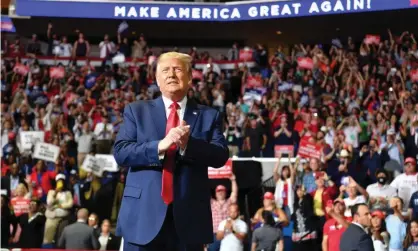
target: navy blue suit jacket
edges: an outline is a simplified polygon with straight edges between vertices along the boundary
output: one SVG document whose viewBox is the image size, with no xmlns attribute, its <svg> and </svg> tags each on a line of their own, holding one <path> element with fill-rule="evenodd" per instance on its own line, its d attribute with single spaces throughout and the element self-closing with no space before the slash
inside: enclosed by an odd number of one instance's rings
<svg viewBox="0 0 418 251">
<path fill-rule="evenodd" d="M 130 167 L 118 218 L 116 233 L 126 241 L 137 244 L 144 245 L 152 241 L 156 236 L 161 228 L 165 218 L 167 206 L 161 198 L 162 176 L 162 163 L 158 155 L 158 143 L 165 137 L 166 125 L 166 115 L 163 101 L 161 97 L 154 100 L 134 102 L 125 107 L 124 120 L 117 136 L 114 148 L 114 156 L 118 164 L 122 166 Z M 208 166 L 218 168 L 223 166 L 229 157 L 227 144 L 222 132 L 222 118 L 216 109 L 196 104 L 193 100 L 188 100 L 185 111 L 184 119 L 190 127 L 191 133 L 184 156 L 177 155 L 173 178 L 174 186 L 173 212 L 176 230 L 181 241 L 186 244 L 200 244 L 211 243 L 213 239 L 212 220 L 210 204 L 210 190 L 208 176 Z"/>
<path fill-rule="evenodd" d="M 363 229 L 358 226 L 354 224 L 350 224 L 349 226 L 343 234 L 340 241 L 340 251 L 374 251 L 373 241 L 372 240 L 371 236 L 366 233 Z"/>
</svg>

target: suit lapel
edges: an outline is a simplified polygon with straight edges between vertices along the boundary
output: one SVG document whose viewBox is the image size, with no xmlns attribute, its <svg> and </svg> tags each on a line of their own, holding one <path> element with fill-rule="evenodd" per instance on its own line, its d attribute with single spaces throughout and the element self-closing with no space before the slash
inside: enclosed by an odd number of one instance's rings
<svg viewBox="0 0 418 251">
<path fill-rule="evenodd" d="M 161 139 L 165 137 L 166 126 L 167 120 L 164 104 L 164 103 L 161 96 L 151 102 L 151 115 L 153 122 L 154 122 L 157 133 L 159 139 Z"/>
<path fill-rule="evenodd" d="M 195 101 L 191 99 L 188 99 L 187 101 L 186 108 L 184 116 L 184 119 L 187 123 L 187 125 L 190 125 L 190 134 L 192 133 L 195 125 L 195 123 L 199 114 L 199 110 Z"/>
</svg>

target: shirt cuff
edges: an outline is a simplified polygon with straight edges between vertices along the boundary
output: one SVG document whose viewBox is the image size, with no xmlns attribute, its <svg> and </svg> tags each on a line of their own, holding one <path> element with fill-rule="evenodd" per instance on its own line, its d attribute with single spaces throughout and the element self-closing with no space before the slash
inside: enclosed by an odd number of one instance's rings
<svg viewBox="0 0 418 251">
<path fill-rule="evenodd" d="M 187 149 L 187 144 L 186 147 L 183 149 L 180 148 L 179 151 L 180 156 L 184 156 Z"/>
<path fill-rule="evenodd" d="M 164 159 L 165 153 L 162 153 L 158 155 L 158 157 L 160 161 Z"/>
</svg>

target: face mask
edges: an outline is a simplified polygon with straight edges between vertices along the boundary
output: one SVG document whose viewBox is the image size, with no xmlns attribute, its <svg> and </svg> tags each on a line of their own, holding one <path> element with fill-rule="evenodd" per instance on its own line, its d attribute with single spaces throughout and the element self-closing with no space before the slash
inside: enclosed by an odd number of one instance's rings
<svg viewBox="0 0 418 251">
<path fill-rule="evenodd" d="M 309 81 L 309 85 L 312 86 L 313 86 L 314 82 L 312 79 L 310 80 Z"/>
<path fill-rule="evenodd" d="M 406 65 L 408 66 L 406 67 L 408 71 L 412 68 L 411 67 L 410 65 Z"/>
<path fill-rule="evenodd" d="M 44 93 L 45 92 L 47 92 L 47 87 L 45 85 L 43 88 Z"/>
<path fill-rule="evenodd" d="M 386 177 L 379 177 L 377 180 L 378 183 L 382 185 L 386 183 L 387 179 Z"/>
</svg>

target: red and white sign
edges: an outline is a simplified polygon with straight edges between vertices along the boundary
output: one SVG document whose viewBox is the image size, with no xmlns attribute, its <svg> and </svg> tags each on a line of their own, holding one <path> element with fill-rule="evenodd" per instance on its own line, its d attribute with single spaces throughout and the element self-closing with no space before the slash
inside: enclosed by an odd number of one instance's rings
<svg viewBox="0 0 418 251">
<path fill-rule="evenodd" d="M 300 68 L 307 69 L 311 69 L 309 70 L 313 69 L 314 65 L 313 60 L 311 58 L 305 57 L 303 58 L 299 58 L 297 59 L 298 63 L 298 65 Z"/>
<path fill-rule="evenodd" d="M 223 167 L 215 169 L 216 168 L 209 167 L 208 170 L 208 175 L 209 179 L 226 179 L 231 177 L 233 173 L 232 170 L 232 160 L 230 157 Z"/>
<path fill-rule="evenodd" d="M 192 78 L 194 79 L 198 79 L 202 80 L 203 79 L 203 75 L 202 71 L 197 70 L 193 69 L 192 72 Z"/>
<path fill-rule="evenodd" d="M 253 50 L 251 49 L 241 49 L 239 52 L 239 59 L 245 61 L 252 61 L 253 57 Z"/>
<path fill-rule="evenodd" d="M 49 71 L 50 77 L 51 78 L 60 79 L 64 78 L 65 72 L 64 68 L 62 67 L 50 67 Z"/>
<path fill-rule="evenodd" d="M 282 154 L 287 154 L 292 155 L 294 150 L 294 146 L 292 145 L 276 145 L 275 148 L 275 157 L 279 157 Z"/>
<path fill-rule="evenodd" d="M 379 44 L 381 39 L 379 35 L 366 35 L 365 40 L 364 38 L 364 43 L 367 44 Z"/>
<path fill-rule="evenodd" d="M 262 76 L 248 76 L 247 79 L 247 83 L 246 88 L 258 88 L 263 87 L 263 81 L 261 77 Z"/>
<path fill-rule="evenodd" d="M 418 69 L 414 69 L 416 70 L 411 70 L 410 75 L 412 81 L 417 82 L 418 82 Z"/>
<path fill-rule="evenodd" d="M 298 155 L 303 158 L 315 158 L 320 159 L 321 155 L 321 146 L 316 144 L 311 143 L 306 140 L 302 140 L 300 143 L 299 149 L 298 151 Z"/>
<path fill-rule="evenodd" d="M 15 216 L 17 216 L 17 217 L 25 213 L 27 213 L 29 212 L 29 208 L 30 200 L 25 198 L 21 198 L 15 197 L 11 199 L 11 203 Z"/>
<path fill-rule="evenodd" d="M 29 73 L 29 67 L 22 64 L 16 64 L 14 68 L 14 72 L 16 72 L 18 74 L 25 76 Z"/>
</svg>

